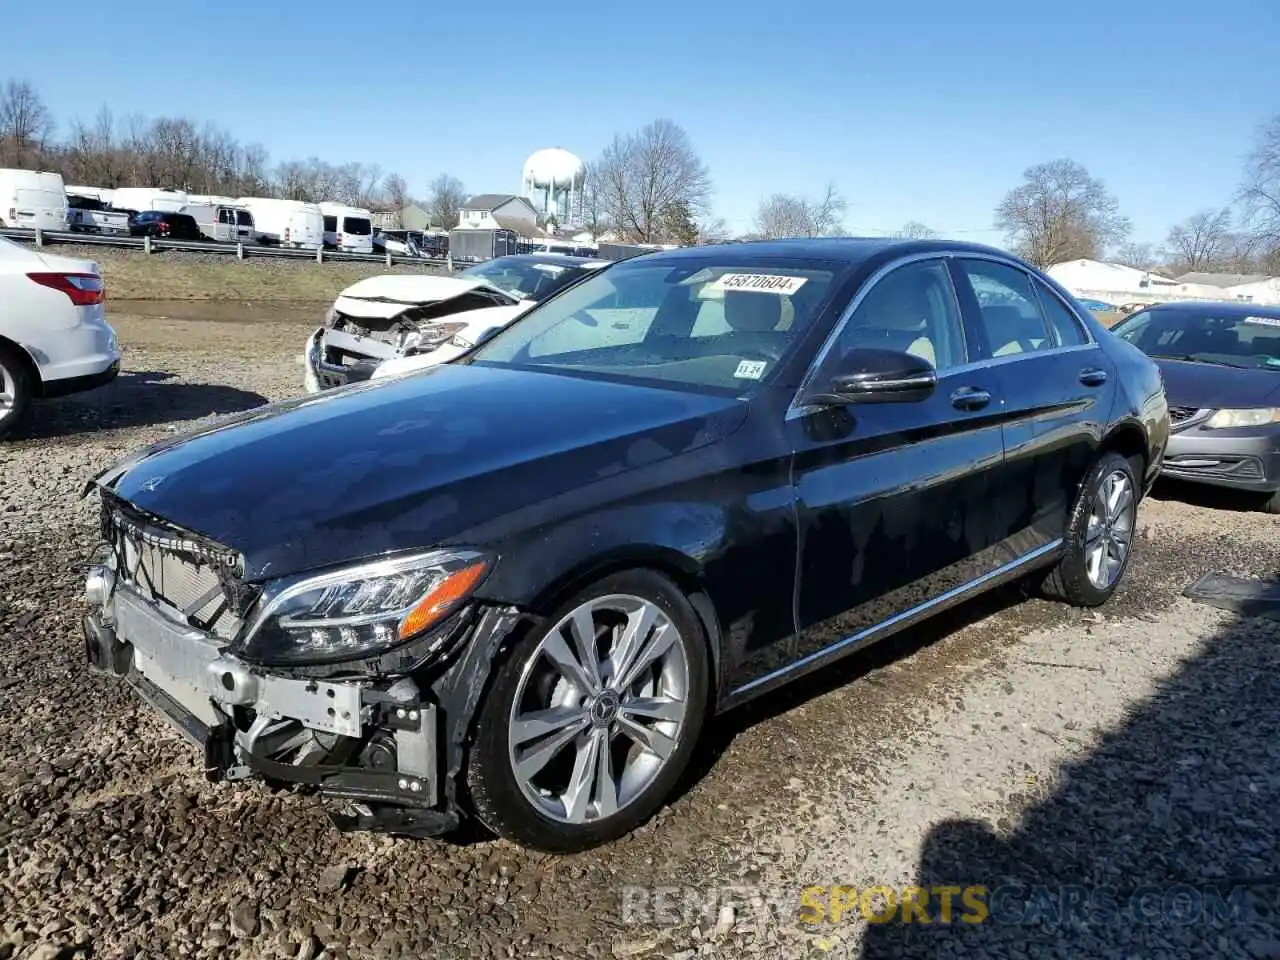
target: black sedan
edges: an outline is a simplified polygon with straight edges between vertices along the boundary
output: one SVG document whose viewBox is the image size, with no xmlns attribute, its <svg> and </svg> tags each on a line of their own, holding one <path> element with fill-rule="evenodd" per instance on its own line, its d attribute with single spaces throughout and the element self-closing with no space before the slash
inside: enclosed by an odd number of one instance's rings
<svg viewBox="0 0 1280 960">
<path fill-rule="evenodd" d="M 1157 305 L 1133 314 L 1111 330 L 1155 359 L 1162 373 L 1171 410 L 1172 430 L 1163 467 L 1164 476 L 1228 488 L 1254 495 L 1262 509 L 1280 514 L 1280 308 L 1239 303 L 1187 302 Z"/>
<path fill-rule="evenodd" d="M 87 580 L 86 654 L 93 665 L 125 678 L 203 749 L 208 775 L 311 785 L 333 800 L 339 826 L 441 835 L 472 814 L 497 833 L 545 850 L 575 850 L 616 838 L 650 816 L 675 784 L 708 718 L 800 677 L 980 592 L 1024 576 L 1071 604 L 1100 605 L 1112 595 L 1129 562 L 1138 505 L 1160 468 L 1169 416 L 1156 365 L 1132 345 L 1111 336 L 1057 284 L 996 249 L 939 241 L 819 240 L 735 244 L 662 252 L 617 263 L 550 298 L 458 360 L 431 369 L 266 406 L 144 450 L 97 477 L 105 552 Z"/>
</svg>

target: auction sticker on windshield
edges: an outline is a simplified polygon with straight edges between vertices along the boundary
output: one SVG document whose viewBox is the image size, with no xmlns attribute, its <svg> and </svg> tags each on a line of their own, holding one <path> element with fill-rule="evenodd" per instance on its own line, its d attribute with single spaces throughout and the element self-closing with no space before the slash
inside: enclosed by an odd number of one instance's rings
<svg viewBox="0 0 1280 960">
<path fill-rule="evenodd" d="M 766 292 L 782 295 L 789 295 L 795 293 L 807 282 L 807 278 L 772 274 L 726 273 L 708 285 L 706 289 L 720 291 L 736 290 Z"/>
</svg>

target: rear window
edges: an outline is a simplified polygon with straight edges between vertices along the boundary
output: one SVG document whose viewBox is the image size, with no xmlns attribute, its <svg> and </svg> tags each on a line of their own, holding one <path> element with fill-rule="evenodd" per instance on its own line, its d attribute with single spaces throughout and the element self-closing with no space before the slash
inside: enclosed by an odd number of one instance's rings
<svg viewBox="0 0 1280 960">
<path fill-rule="evenodd" d="M 247 226 L 251 227 L 253 223 L 252 215 L 247 211 L 241 210 L 236 210 L 236 223 L 240 226 Z"/>
<path fill-rule="evenodd" d="M 372 232 L 371 220 L 367 218 L 351 217 L 345 217 L 344 220 L 343 232 L 359 236 L 370 236 Z"/>
<path fill-rule="evenodd" d="M 337 217 L 332 215 L 327 215 L 323 217 L 323 229 L 328 232 L 337 232 Z"/>
</svg>

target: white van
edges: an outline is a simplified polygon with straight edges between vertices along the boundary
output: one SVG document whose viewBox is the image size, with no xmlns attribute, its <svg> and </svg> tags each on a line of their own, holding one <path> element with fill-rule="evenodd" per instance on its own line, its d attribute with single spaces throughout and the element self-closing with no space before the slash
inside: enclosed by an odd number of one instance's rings
<svg viewBox="0 0 1280 960">
<path fill-rule="evenodd" d="M 149 211 L 180 212 L 183 206 L 189 203 L 189 197 L 186 192 L 142 187 L 116 188 L 111 199 L 112 209 L 139 212 Z"/>
<path fill-rule="evenodd" d="M 369 210 L 331 202 L 323 202 L 319 204 L 324 223 L 324 244 L 328 247 L 344 251 L 360 253 L 373 253 L 372 226 L 372 215 Z"/>
<path fill-rule="evenodd" d="M 223 202 L 221 198 L 192 196 L 193 202 L 183 206 L 179 212 L 192 216 L 204 237 L 219 242 L 251 242 L 254 238 L 254 221 L 250 212 L 231 199 Z"/>
<path fill-rule="evenodd" d="M 324 236 L 323 216 L 318 205 L 301 201 L 254 197 L 240 197 L 235 202 L 252 214 L 255 237 L 260 243 L 315 250 L 322 248 Z"/>
<path fill-rule="evenodd" d="M 0 169 L 0 227 L 65 231 L 68 227 L 67 201 L 64 181 L 60 174 L 19 169 Z"/>
</svg>

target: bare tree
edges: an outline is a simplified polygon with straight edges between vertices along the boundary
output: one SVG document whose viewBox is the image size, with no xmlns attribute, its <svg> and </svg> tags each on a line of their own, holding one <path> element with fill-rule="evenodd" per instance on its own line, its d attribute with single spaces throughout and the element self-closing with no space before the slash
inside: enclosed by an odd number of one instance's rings
<svg viewBox="0 0 1280 960">
<path fill-rule="evenodd" d="M 898 239 L 933 239 L 938 236 L 937 232 L 932 229 L 920 221 L 911 220 L 902 226 L 894 235 Z"/>
<path fill-rule="evenodd" d="M 1159 264 L 1152 243 L 1126 242 L 1118 247 L 1112 259 L 1113 262 L 1141 270 L 1148 271 L 1153 269 Z"/>
<path fill-rule="evenodd" d="M 843 216 L 847 203 L 833 184 L 828 184 L 822 196 L 816 199 L 786 194 L 775 194 L 762 201 L 756 215 L 756 235 L 763 239 L 791 237 L 812 237 L 838 235 L 843 229 Z"/>
<path fill-rule="evenodd" d="M 52 116 L 30 82 L 10 79 L 0 91 L 0 166 L 29 165 L 39 165 L 46 147 L 54 131 L 54 122 Z"/>
<path fill-rule="evenodd" d="M 1264 259 L 1280 254 L 1280 115 L 1276 115 L 1259 128 L 1253 150 L 1246 165 L 1244 181 L 1240 193 L 1249 238 L 1255 256 Z"/>
<path fill-rule="evenodd" d="M 391 173 L 384 179 L 382 187 L 382 203 L 397 213 L 403 210 L 410 202 L 407 183 L 403 177 L 395 173 Z"/>
<path fill-rule="evenodd" d="M 624 239 L 634 242 L 654 242 L 671 223 L 673 211 L 685 211 L 692 219 L 705 212 L 711 191 L 711 179 L 707 168 L 694 149 L 686 132 L 672 121 L 659 118 L 632 134 L 616 135 L 593 166 L 601 205 L 610 224 Z"/>
<path fill-rule="evenodd" d="M 461 205 L 466 201 L 467 195 L 464 185 L 459 179 L 448 174 L 440 174 L 430 184 L 427 202 L 427 209 L 432 225 L 446 229 L 451 229 L 457 226 L 460 220 Z"/>
<path fill-rule="evenodd" d="M 1100 179 L 1092 177 L 1085 167 L 1073 160 L 1062 158 L 1030 167 L 1024 173 L 1024 183 L 1010 191 L 995 209 L 995 226 L 1005 232 L 1012 245 L 1020 255 L 1040 267 L 1077 258 L 1097 258 L 1108 245 L 1122 241 L 1129 235 L 1130 223 L 1119 212 L 1119 204 Z"/>
<path fill-rule="evenodd" d="M 602 174 L 594 163 L 585 164 L 581 192 L 581 221 L 583 226 L 593 237 L 597 239 L 609 229 L 605 200 L 605 192 L 601 187 Z"/>
<path fill-rule="evenodd" d="M 1172 262 L 1178 273 L 1218 269 L 1229 252 L 1232 240 L 1231 227 L 1231 215 L 1228 209 L 1199 211 L 1173 227 L 1167 236 L 1166 243 Z"/>
</svg>

